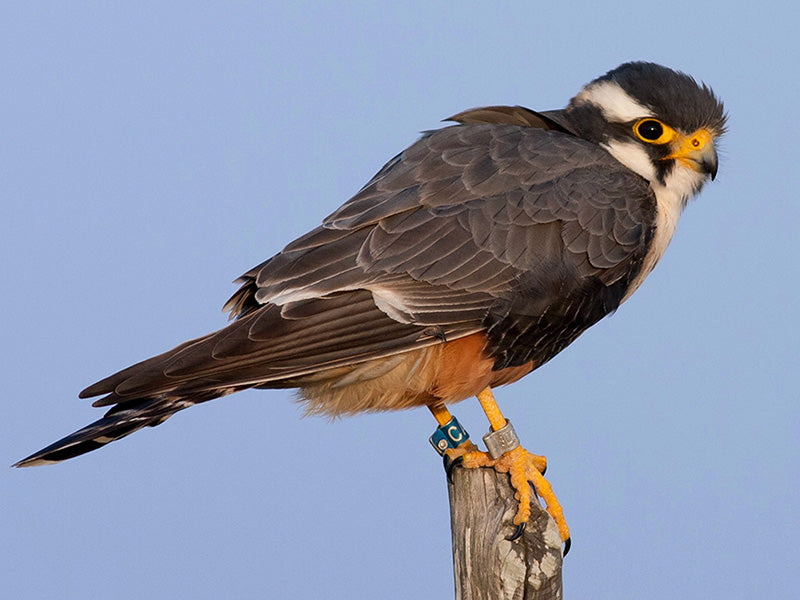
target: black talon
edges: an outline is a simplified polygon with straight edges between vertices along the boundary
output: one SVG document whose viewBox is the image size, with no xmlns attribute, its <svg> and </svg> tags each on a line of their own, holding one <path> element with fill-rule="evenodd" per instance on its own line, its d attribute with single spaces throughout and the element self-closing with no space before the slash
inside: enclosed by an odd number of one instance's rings
<svg viewBox="0 0 800 600">
<path fill-rule="evenodd" d="M 446 453 L 443 456 L 443 460 L 444 468 L 446 472 L 448 481 L 451 485 L 453 482 L 452 475 L 455 468 L 459 466 L 463 463 L 463 456 L 459 456 L 452 460 Z"/>
<path fill-rule="evenodd" d="M 526 522 L 518 524 L 514 532 L 510 536 L 506 538 L 509 541 L 514 541 L 522 535 L 524 531 L 526 526 Z"/>
<path fill-rule="evenodd" d="M 571 547 L 571 537 L 565 540 L 564 543 L 563 557 L 565 557 L 568 553 Z"/>
</svg>

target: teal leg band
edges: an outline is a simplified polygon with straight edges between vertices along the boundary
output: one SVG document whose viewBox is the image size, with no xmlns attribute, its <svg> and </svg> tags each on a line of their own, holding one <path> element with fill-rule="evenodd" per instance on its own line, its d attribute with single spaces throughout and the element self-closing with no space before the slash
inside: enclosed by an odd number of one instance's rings
<svg viewBox="0 0 800 600">
<path fill-rule="evenodd" d="M 469 435 L 454 416 L 449 422 L 444 425 L 438 427 L 429 439 L 434 448 L 440 455 L 444 455 L 446 450 L 455 448 L 469 440 Z"/>
</svg>

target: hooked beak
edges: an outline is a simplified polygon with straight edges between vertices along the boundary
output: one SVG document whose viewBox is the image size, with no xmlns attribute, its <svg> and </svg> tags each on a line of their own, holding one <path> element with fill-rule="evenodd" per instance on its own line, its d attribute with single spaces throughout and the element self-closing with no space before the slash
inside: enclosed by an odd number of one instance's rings
<svg viewBox="0 0 800 600">
<path fill-rule="evenodd" d="M 689 135 L 678 137 L 672 145 L 673 151 L 665 159 L 675 159 L 694 170 L 710 176 L 713 181 L 716 177 L 718 165 L 718 158 L 714 143 L 714 136 L 706 128 L 702 128 Z"/>
</svg>

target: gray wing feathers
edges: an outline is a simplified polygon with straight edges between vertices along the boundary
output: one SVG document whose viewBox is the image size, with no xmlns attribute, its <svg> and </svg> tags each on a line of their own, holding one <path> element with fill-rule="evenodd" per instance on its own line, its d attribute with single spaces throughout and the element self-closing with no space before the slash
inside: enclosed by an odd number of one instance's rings
<svg viewBox="0 0 800 600">
<path fill-rule="evenodd" d="M 520 272 L 536 268 L 566 248 L 587 273 L 618 266 L 644 241 L 646 216 L 640 204 L 651 195 L 645 181 L 624 168 L 601 148 L 569 135 L 544 130 L 500 125 L 453 126 L 427 135 L 388 164 L 360 192 L 324 221 L 323 226 L 286 247 L 285 251 L 247 275 L 257 286 L 256 298 L 259 303 L 282 301 L 293 293 L 320 294 L 397 282 L 397 276 L 463 290 L 508 291 Z M 631 196 L 639 204 L 629 205 Z"/>
<path fill-rule="evenodd" d="M 651 194 L 645 181 L 625 169 L 601 148 L 561 132 L 505 125 L 461 125 L 428 134 L 386 165 L 362 190 L 324 221 L 323 225 L 288 245 L 281 253 L 241 276 L 242 287 L 226 305 L 238 320 L 222 331 L 195 340 L 91 386 L 82 395 L 112 394 L 100 404 L 118 402 L 121 396 L 197 393 L 294 378 L 306 372 L 392 354 L 437 341 L 427 328 L 436 326 L 436 335 L 459 336 L 480 330 L 491 307 L 518 294 L 519 280 L 541 281 L 541 299 L 531 301 L 545 304 L 557 283 L 547 284 L 551 265 L 567 261 L 580 273 L 614 281 L 626 274 L 626 262 L 644 245 Z"/>
<path fill-rule="evenodd" d="M 224 329 L 181 345 L 173 350 L 134 365 L 91 386 L 81 393 L 81 397 L 110 394 L 94 403 L 98 407 L 123 402 L 125 398 L 164 397 L 197 397 L 205 401 L 204 393 L 224 394 L 246 387 L 299 376 L 328 367 L 342 366 L 429 345 L 437 341 L 435 335 L 422 328 L 392 319 L 376 307 L 371 292 L 362 291 L 336 294 L 328 297 L 294 302 L 281 307 L 269 305 L 236 321 Z M 444 332 L 456 338 L 473 332 L 476 328 L 458 322 Z"/>
</svg>

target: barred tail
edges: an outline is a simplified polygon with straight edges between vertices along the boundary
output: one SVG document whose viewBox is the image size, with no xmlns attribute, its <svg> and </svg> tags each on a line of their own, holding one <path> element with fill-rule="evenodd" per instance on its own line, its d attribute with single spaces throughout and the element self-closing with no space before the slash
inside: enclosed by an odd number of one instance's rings
<svg viewBox="0 0 800 600">
<path fill-rule="evenodd" d="M 122 438 L 146 426 L 155 426 L 163 422 L 176 412 L 193 404 L 192 402 L 160 399 L 149 399 L 117 406 L 112 409 L 102 418 L 86 426 L 16 463 L 12 467 L 26 467 L 57 463 L 97 449 L 108 443 Z"/>
</svg>

